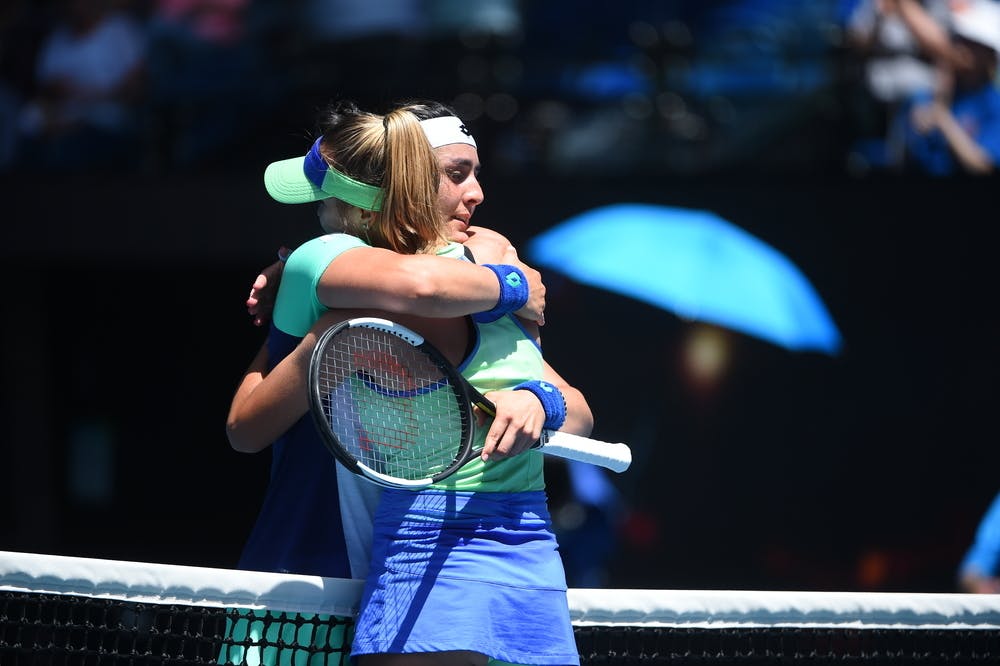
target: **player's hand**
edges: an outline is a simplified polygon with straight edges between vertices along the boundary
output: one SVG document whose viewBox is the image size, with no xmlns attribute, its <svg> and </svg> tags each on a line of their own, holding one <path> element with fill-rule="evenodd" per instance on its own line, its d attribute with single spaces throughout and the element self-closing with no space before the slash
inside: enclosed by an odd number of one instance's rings
<svg viewBox="0 0 1000 666">
<path fill-rule="evenodd" d="M 252 284 L 249 296 L 246 301 L 247 309 L 255 326 L 264 326 L 269 323 L 284 266 L 284 260 L 282 259 L 261 270 Z M 279 251 L 279 257 L 287 257 L 289 253 L 288 248 L 282 247 Z"/>
<path fill-rule="evenodd" d="M 544 313 L 546 301 L 546 289 L 541 277 L 540 272 L 518 260 L 505 262 L 517 266 L 524 274 L 529 284 L 529 296 L 525 306 L 514 313 L 519 316 L 530 321 L 534 321 L 540 326 L 545 324 L 545 318 Z"/>
<path fill-rule="evenodd" d="M 544 312 L 546 301 L 546 289 L 539 271 L 529 266 L 520 260 L 514 247 L 509 244 L 500 263 L 516 266 L 522 271 L 528 283 L 529 291 L 528 300 L 522 308 L 513 313 L 530 321 L 534 321 L 540 326 L 545 324 Z"/>
<path fill-rule="evenodd" d="M 490 424 L 482 454 L 482 459 L 501 460 L 519 454 L 531 448 L 540 438 L 545 418 L 545 413 L 540 401 L 529 391 L 519 390 L 489 392 L 485 395 L 496 405 L 497 414 Z M 476 413 L 479 425 L 484 427 L 489 417 L 477 409 Z"/>
</svg>

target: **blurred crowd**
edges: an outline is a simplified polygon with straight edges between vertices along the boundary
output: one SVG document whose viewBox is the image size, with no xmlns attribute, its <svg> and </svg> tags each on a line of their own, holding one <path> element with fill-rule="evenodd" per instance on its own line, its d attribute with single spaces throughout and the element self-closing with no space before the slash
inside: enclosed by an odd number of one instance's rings
<svg viewBox="0 0 1000 666">
<path fill-rule="evenodd" d="M 91 168 L 163 170 L 242 162 L 281 132 L 305 132 L 317 106 L 334 97 L 349 97 L 374 108 L 410 97 L 435 98 L 454 105 L 477 129 L 492 168 L 542 166 L 557 171 L 649 171 L 691 173 L 776 166 L 840 168 L 859 174 L 880 170 L 913 170 L 933 174 L 990 173 L 1000 154 L 1000 106 L 997 79 L 1000 20 L 996 0 L 715 0 L 711 2 L 627 0 L 610 4 L 589 0 L 479 0 L 9 0 L 0 10 L 0 171 Z"/>
<path fill-rule="evenodd" d="M 852 156 L 858 168 L 915 168 L 930 174 L 947 175 L 955 173 L 990 174 L 1000 157 L 1000 94 L 997 87 L 997 60 L 1000 49 L 1000 4 L 987 0 L 860 0 L 848 15 L 847 34 L 851 47 L 860 55 L 869 113 L 864 134 L 852 146 Z"/>
</svg>

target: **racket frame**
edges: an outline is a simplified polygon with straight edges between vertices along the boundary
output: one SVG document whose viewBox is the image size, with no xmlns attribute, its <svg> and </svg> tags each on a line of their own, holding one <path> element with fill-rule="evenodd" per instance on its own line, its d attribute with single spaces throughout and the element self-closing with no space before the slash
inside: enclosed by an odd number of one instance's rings
<svg viewBox="0 0 1000 666">
<path fill-rule="evenodd" d="M 418 333 L 400 324 L 386 319 L 374 317 L 363 317 L 350 319 L 332 326 L 320 336 L 311 355 L 308 372 L 309 389 L 308 394 L 310 411 L 322 442 L 335 458 L 349 470 L 385 487 L 405 489 L 418 489 L 425 488 L 449 476 L 466 463 L 474 441 L 475 427 L 472 401 L 476 398 L 486 400 L 480 395 L 473 397 L 469 389 L 475 391 L 439 350 L 429 343 Z M 339 439 L 327 420 L 323 391 L 320 385 L 321 359 L 333 339 L 343 334 L 344 330 L 359 328 L 373 329 L 396 337 L 427 355 L 445 377 L 462 415 L 462 428 L 455 456 L 445 469 L 432 475 L 416 479 L 406 479 L 382 473 L 365 464 L 350 452 Z"/>
</svg>

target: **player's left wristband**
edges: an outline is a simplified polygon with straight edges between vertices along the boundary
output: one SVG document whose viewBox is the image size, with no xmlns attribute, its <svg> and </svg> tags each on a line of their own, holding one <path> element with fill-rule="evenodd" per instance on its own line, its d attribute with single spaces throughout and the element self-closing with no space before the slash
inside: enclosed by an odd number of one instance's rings
<svg viewBox="0 0 1000 666">
<path fill-rule="evenodd" d="M 489 323 L 497 320 L 503 316 L 521 309 L 527 301 L 529 296 L 529 288 L 527 280 L 522 271 L 515 266 L 503 264 L 498 265 L 490 264 L 483 264 L 483 267 L 488 268 L 494 272 L 499 282 L 500 290 L 500 296 L 496 304 L 491 310 L 473 314 L 474 321 L 481 323 Z"/>
<path fill-rule="evenodd" d="M 561 391 L 555 386 L 547 382 L 539 380 L 529 380 L 516 385 L 512 390 L 529 390 L 541 401 L 546 418 L 543 427 L 549 430 L 557 430 L 565 423 L 567 409 L 565 399 Z"/>
</svg>

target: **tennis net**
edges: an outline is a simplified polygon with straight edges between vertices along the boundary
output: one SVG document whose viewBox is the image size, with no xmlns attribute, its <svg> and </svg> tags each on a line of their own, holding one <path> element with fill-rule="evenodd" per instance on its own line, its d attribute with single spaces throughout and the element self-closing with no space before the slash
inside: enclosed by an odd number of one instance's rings
<svg viewBox="0 0 1000 666">
<path fill-rule="evenodd" d="M 348 664 L 351 629 L 361 592 L 361 582 L 317 577 L 0 551 L 0 665 L 29 665 L 266 664 L 297 666 Z M 571 589 L 569 603 L 582 664 L 729 664 L 865 662 L 869 664 L 1000 664 L 1000 595 L 820 592 L 792 592 Z"/>
</svg>

